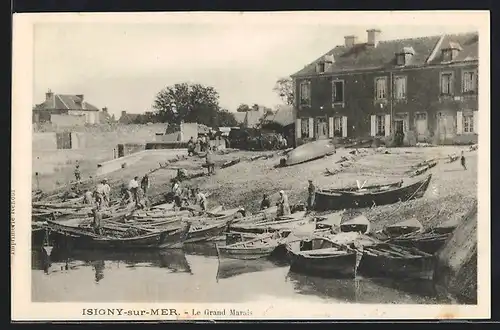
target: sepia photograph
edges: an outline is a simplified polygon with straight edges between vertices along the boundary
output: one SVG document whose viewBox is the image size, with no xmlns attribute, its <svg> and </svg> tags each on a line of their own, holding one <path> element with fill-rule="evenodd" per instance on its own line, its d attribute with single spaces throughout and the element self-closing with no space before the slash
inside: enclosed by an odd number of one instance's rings
<svg viewBox="0 0 500 330">
<path fill-rule="evenodd" d="M 488 12 L 410 13 L 327 12 L 249 13 L 77 14 L 19 15 L 20 29 L 14 28 L 13 143 L 27 147 L 13 155 L 13 213 L 11 243 L 13 285 L 24 293 L 13 293 L 13 306 L 18 299 L 20 315 L 27 315 L 21 304 L 33 305 L 39 318 L 58 314 L 85 320 L 110 318 L 236 319 L 297 316 L 286 304 L 302 306 L 301 317 L 341 317 L 341 307 L 351 310 L 345 316 L 379 317 L 386 305 L 393 317 L 455 318 L 489 316 L 489 223 L 489 140 L 489 16 Z M 71 310 L 48 310 L 52 303 L 68 303 Z M 31 168 L 31 174 L 15 171 L 18 167 Z"/>
</svg>

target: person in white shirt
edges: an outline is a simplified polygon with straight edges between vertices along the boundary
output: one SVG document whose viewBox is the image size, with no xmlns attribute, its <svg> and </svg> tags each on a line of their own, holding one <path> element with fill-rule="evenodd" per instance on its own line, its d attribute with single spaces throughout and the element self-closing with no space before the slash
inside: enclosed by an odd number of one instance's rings
<svg viewBox="0 0 500 330">
<path fill-rule="evenodd" d="M 128 189 L 133 201 L 138 205 L 139 204 L 138 195 L 138 191 L 139 185 L 138 181 L 139 177 L 137 176 L 129 182 Z"/>
<path fill-rule="evenodd" d="M 110 195 L 111 189 L 109 184 L 108 183 L 106 178 L 105 177 L 102 181 L 103 187 L 103 193 L 104 191 L 103 197 L 103 201 L 105 206 L 109 206 L 110 200 Z"/>
<path fill-rule="evenodd" d="M 103 179 L 96 187 L 94 194 L 96 204 L 100 209 L 103 205 L 104 207 L 105 199 L 106 188 L 104 184 L 105 182 Z"/>
<path fill-rule="evenodd" d="M 206 195 L 201 192 L 198 187 L 197 191 L 196 198 L 198 204 L 203 211 L 206 211 L 207 207 L 207 202 Z"/>
</svg>

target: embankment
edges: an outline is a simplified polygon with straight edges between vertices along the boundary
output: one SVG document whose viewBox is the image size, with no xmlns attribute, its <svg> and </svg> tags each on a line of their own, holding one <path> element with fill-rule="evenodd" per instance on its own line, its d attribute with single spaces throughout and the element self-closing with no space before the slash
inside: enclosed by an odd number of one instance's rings
<svg viewBox="0 0 500 330">
<path fill-rule="evenodd" d="M 464 218 L 437 257 L 438 259 L 435 274 L 436 283 L 439 288 L 460 302 L 471 304 L 477 304 L 477 203 Z"/>
</svg>

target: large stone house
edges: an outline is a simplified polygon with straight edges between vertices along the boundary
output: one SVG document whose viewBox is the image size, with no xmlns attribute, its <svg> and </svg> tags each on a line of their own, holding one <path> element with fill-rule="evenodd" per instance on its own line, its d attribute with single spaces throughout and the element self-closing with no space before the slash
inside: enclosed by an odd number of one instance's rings
<svg viewBox="0 0 500 330">
<path fill-rule="evenodd" d="M 100 110 L 95 106 L 85 101 L 83 94 L 76 95 L 56 94 L 49 90 L 46 94 L 46 98 L 44 102 L 36 105 L 33 109 L 33 123 L 51 123 L 60 126 L 70 126 L 90 124 L 99 124 L 101 115 L 100 114 Z"/>
<path fill-rule="evenodd" d="M 381 40 L 381 30 L 372 29 L 367 31 L 367 42 L 357 43 L 357 36 L 345 36 L 345 44 L 337 46 L 291 76 L 295 86 L 295 108 L 296 112 L 295 133 L 298 144 L 311 140 L 336 137 L 346 137 L 389 136 L 398 131 L 405 133 L 405 142 L 410 144 L 418 141 L 442 144 L 476 142 L 478 129 L 478 33 L 420 37 L 396 40 Z"/>
</svg>

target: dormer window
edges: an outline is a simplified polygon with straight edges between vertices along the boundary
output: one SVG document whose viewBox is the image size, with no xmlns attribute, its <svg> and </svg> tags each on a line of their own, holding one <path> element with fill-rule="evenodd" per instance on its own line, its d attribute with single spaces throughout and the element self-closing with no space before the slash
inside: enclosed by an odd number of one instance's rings
<svg viewBox="0 0 500 330">
<path fill-rule="evenodd" d="M 316 69 L 317 73 L 324 73 L 325 71 L 325 66 L 326 68 L 325 62 L 321 62 L 317 64 Z"/>
<path fill-rule="evenodd" d="M 449 42 L 447 46 L 442 50 L 442 61 L 445 62 L 450 62 L 454 60 L 462 49 L 462 48 L 459 43 L 453 42 Z"/>
<path fill-rule="evenodd" d="M 399 66 L 404 66 L 410 64 L 412 58 L 415 53 L 414 49 L 411 47 L 403 47 L 400 51 L 400 52 L 396 54 L 396 65 Z"/>
</svg>

